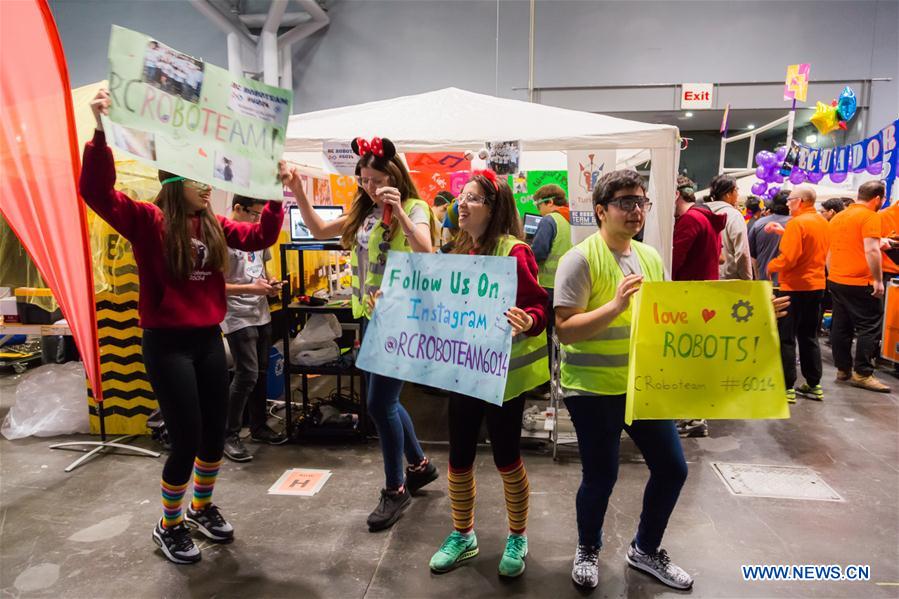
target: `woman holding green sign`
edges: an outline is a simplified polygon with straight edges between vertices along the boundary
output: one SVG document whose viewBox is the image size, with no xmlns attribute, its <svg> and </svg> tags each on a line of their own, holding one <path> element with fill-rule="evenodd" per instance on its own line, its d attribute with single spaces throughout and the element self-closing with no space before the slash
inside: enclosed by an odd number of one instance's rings
<svg viewBox="0 0 899 599">
<path fill-rule="evenodd" d="M 352 285 L 352 305 L 354 318 L 371 318 L 375 295 L 380 288 L 389 250 L 431 253 L 436 232 L 430 207 L 418 197 L 418 192 L 405 166 L 397 155 L 395 146 L 390 140 L 375 137 L 370 141 L 359 138 L 352 142 L 353 151 L 360 157 L 355 170 L 359 189 L 347 215 L 325 222 L 313 209 L 302 188 L 298 174 L 293 170 L 285 182 L 293 192 L 304 221 L 315 238 L 326 239 L 341 236 L 342 245 L 351 251 Z M 411 501 L 411 495 L 437 478 L 437 469 L 424 454 L 416 436 L 411 418 L 400 402 L 403 381 L 368 372 L 367 399 L 368 411 L 377 428 L 384 461 L 386 483 L 377 506 L 366 521 L 371 532 L 389 528 L 398 520 Z M 404 473 L 403 462 L 404 453 L 409 464 Z"/>
<path fill-rule="evenodd" d="M 521 225 L 511 189 L 490 170 L 474 172 L 457 199 L 460 231 L 453 253 L 478 255 L 511 256 L 517 260 L 518 286 L 515 305 L 506 312 L 513 333 L 508 376 L 502 406 L 496 406 L 475 398 L 458 394 L 451 394 L 449 409 L 450 461 L 448 475 L 452 517 L 454 529 L 430 560 L 430 568 L 437 573 L 447 572 L 478 553 L 478 545 L 474 530 L 474 511 L 475 489 L 474 464 L 481 422 L 486 418 L 495 463 L 502 479 L 510 533 L 499 566 L 500 576 L 516 577 L 524 573 L 528 544 L 526 534 L 529 499 L 529 486 L 526 471 L 520 455 L 520 437 L 525 392 L 540 386 L 549 380 L 545 332 L 547 292 L 538 284 L 536 263 L 532 250 L 522 239 Z"/>
</svg>

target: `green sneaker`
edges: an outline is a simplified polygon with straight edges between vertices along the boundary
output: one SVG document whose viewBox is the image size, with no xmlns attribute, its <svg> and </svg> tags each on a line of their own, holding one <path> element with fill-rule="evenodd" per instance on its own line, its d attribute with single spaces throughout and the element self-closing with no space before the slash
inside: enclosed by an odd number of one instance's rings
<svg viewBox="0 0 899 599">
<path fill-rule="evenodd" d="M 499 566 L 499 575 L 506 577 L 518 577 L 525 571 L 525 563 L 524 559 L 527 555 L 528 551 L 528 540 L 526 536 L 515 534 L 510 534 L 507 540 L 506 546 L 501 560 Z"/>
<path fill-rule="evenodd" d="M 822 401 L 824 396 L 823 389 L 820 384 L 812 386 L 805 383 L 796 389 L 796 393 L 810 399 Z"/>
<path fill-rule="evenodd" d="M 464 561 L 475 557 L 479 552 L 476 535 L 473 531 L 467 535 L 454 530 L 446 539 L 441 547 L 432 557 L 429 564 L 431 570 L 438 573 L 442 573 L 450 571 L 459 565 Z"/>
<path fill-rule="evenodd" d="M 792 388 L 786 390 L 786 398 L 789 404 L 795 404 L 796 402 L 796 390 Z"/>
</svg>

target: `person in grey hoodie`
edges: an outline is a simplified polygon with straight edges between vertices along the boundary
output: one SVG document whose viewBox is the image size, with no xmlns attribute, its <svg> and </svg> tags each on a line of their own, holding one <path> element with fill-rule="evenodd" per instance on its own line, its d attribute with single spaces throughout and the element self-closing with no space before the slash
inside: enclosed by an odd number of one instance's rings
<svg viewBox="0 0 899 599">
<path fill-rule="evenodd" d="M 709 199 L 705 206 L 714 213 L 727 215 L 727 222 L 722 235 L 722 255 L 719 266 L 719 279 L 724 280 L 729 279 L 752 280 L 753 276 L 747 229 L 743 216 L 736 206 L 738 195 L 736 180 L 728 175 L 718 175 L 711 181 Z"/>
</svg>

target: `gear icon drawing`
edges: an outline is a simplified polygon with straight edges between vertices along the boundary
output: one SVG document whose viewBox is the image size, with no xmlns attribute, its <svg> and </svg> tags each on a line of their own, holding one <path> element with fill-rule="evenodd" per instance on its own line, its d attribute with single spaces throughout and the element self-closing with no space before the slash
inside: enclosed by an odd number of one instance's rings
<svg viewBox="0 0 899 599">
<path fill-rule="evenodd" d="M 737 322 L 748 322 L 753 313 L 753 305 L 748 301 L 744 300 L 740 300 L 732 306 L 732 318 Z"/>
</svg>

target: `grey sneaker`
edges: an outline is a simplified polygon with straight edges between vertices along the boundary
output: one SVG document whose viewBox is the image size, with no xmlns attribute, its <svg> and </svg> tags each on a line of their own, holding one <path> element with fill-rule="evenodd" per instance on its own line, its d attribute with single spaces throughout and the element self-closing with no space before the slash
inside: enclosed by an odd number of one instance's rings
<svg viewBox="0 0 899 599">
<path fill-rule="evenodd" d="M 576 549 L 576 555 L 573 563 L 572 578 L 576 585 L 586 588 L 597 588 L 599 571 L 598 567 L 599 547 L 583 545 L 578 545 Z"/>
<path fill-rule="evenodd" d="M 654 576 L 664 584 L 670 587 L 683 590 L 691 588 L 693 584 L 693 579 L 686 571 L 671 562 L 667 552 L 662 548 L 652 554 L 645 554 L 637 550 L 634 541 L 629 546 L 626 556 L 627 563 L 632 567 Z"/>
<path fill-rule="evenodd" d="M 224 455 L 230 460 L 236 462 L 247 462 L 252 460 L 253 456 L 248 452 L 241 439 L 237 435 L 233 435 L 226 438 L 224 449 Z"/>
</svg>

